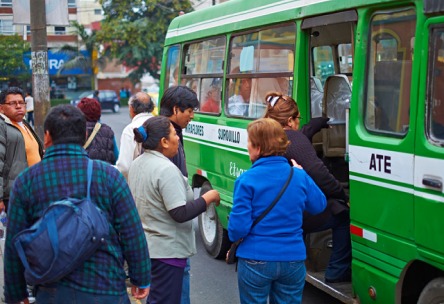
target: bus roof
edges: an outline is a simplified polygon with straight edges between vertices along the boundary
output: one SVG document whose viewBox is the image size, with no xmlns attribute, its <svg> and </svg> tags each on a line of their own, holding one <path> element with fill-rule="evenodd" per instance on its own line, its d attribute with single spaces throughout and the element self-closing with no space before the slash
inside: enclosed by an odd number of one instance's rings
<svg viewBox="0 0 444 304">
<path fill-rule="evenodd" d="M 226 2 L 204 9 L 186 14 L 175 18 L 171 23 L 167 32 L 165 44 L 170 45 L 176 43 L 194 39 L 247 29 L 251 27 L 255 27 L 265 24 L 279 23 L 289 20 L 310 16 L 319 15 L 366 5 L 371 5 L 372 3 L 393 2 L 393 0 L 356 0 L 352 1 L 336 0 L 257 0 L 253 1 L 249 0 L 231 0 Z"/>
</svg>

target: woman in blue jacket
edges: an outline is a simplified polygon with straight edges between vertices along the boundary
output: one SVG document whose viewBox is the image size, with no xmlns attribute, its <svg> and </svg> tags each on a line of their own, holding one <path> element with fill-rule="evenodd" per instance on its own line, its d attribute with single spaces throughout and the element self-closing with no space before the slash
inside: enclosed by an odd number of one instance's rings
<svg viewBox="0 0 444 304">
<path fill-rule="evenodd" d="M 302 217 L 304 211 L 314 214 L 322 212 L 326 205 L 326 198 L 310 177 L 302 169 L 291 167 L 284 155 L 289 142 L 283 129 L 274 119 L 263 118 L 250 123 L 247 129 L 248 133 L 248 152 L 253 166 L 236 179 L 234 190 L 234 204 L 230 215 L 228 229 L 229 237 L 232 242 L 243 239 L 237 250 L 238 261 L 238 283 L 241 303 L 266 303 L 269 296 L 269 303 L 301 303 L 303 289 L 305 281 L 305 267 L 306 251 L 302 235 Z M 288 178 L 290 170 L 294 170 L 293 176 L 286 190 L 272 210 L 256 225 L 252 229 L 252 224 L 273 201 L 278 194 Z"/>
</svg>

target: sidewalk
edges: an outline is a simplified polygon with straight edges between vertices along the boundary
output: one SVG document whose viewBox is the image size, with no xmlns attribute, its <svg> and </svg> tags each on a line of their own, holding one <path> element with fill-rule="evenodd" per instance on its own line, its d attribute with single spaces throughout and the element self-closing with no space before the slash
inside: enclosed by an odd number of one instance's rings
<svg viewBox="0 0 444 304">
<path fill-rule="evenodd" d="M 1 259 L 0 266 L 0 287 L 1 285 L 0 292 L 0 304 L 4 304 L 5 302 L 3 301 L 4 297 L 3 293 L 4 279 L 4 274 L 3 270 L 4 270 L 3 258 L 4 240 L 0 239 L 0 255 Z M 127 291 L 129 295 L 131 303 L 134 304 L 142 304 L 146 303 L 146 300 L 142 300 L 142 301 L 134 299 L 131 295 L 130 297 L 131 292 L 130 288 L 127 288 Z"/>
</svg>

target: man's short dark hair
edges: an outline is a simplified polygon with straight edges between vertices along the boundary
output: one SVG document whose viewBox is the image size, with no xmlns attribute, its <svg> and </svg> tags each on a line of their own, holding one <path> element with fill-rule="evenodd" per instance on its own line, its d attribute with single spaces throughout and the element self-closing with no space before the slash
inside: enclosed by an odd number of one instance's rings
<svg viewBox="0 0 444 304">
<path fill-rule="evenodd" d="M 133 109 L 135 114 L 146 113 L 151 113 L 154 109 L 155 106 L 150 95 L 146 93 L 139 92 L 131 97 L 130 100 L 130 105 Z M 147 96 L 148 101 L 140 99 L 140 94 L 146 94 Z"/>
<path fill-rule="evenodd" d="M 199 103 L 196 93 L 191 89 L 186 86 L 174 86 L 169 88 L 165 91 L 160 104 L 160 114 L 167 117 L 171 117 L 174 113 L 174 107 L 177 106 L 183 113 L 187 109 L 192 108 L 193 110 L 198 107 Z"/>
<path fill-rule="evenodd" d="M 0 96 L 0 104 L 4 104 L 6 100 L 6 96 L 11 94 L 16 95 L 20 95 L 24 98 L 23 99 L 25 98 L 24 92 L 21 88 L 17 87 L 9 87 L 6 89 L 1 91 Z"/>
<path fill-rule="evenodd" d="M 44 132 L 48 131 L 51 136 L 53 144 L 73 144 L 84 145 L 86 138 L 86 118 L 80 110 L 74 106 L 65 104 L 66 105 L 59 105 L 51 109 L 47 115 L 44 124 Z"/>
</svg>

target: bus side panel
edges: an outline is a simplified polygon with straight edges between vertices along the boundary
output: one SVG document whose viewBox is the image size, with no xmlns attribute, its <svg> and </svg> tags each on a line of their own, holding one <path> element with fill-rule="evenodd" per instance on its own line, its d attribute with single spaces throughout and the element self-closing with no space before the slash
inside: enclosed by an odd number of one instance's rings
<svg viewBox="0 0 444 304">
<path fill-rule="evenodd" d="M 359 302 L 363 304 L 368 303 L 395 303 L 395 291 L 397 280 L 398 279 L 376 268 L 371 266 L 367 263 L 365 263 L 354 257 L 352 264 L 353 277 L 352 278 L 355 293 L 359 295 Z M 377 292 L 375 301 L 368 296 L 370 287 L 374 287 Z M 353 257 L 357 255 L 355 250 L 353 250 Z"/>
</svg>

